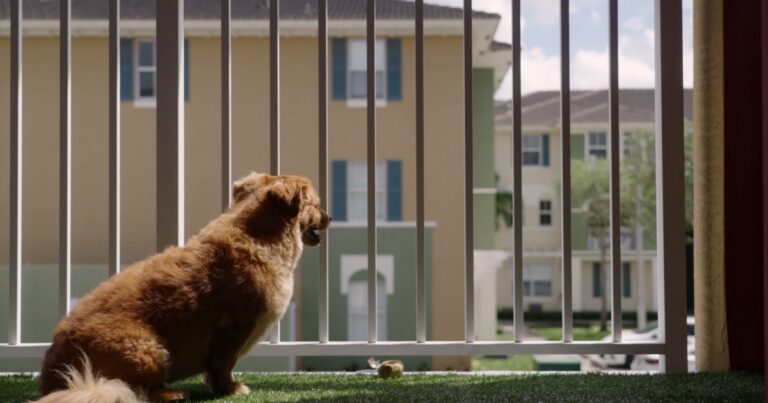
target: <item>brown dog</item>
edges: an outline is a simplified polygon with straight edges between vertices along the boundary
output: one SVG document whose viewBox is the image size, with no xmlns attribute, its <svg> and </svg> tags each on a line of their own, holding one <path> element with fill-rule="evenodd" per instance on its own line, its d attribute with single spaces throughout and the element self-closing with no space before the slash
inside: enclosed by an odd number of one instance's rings
<svg viewBox="0 0 768 403">
<path fill-rule="evenodd" d="M 102 284 L 81 300 L 76 307 L 56 328 L 52 345 L 47 351 L 39 380 L 39 391 L 45 401 L 133 401 L 145 398 L 153 400 L 173 400 L 185 397 L 183 392 L 166 388 L 166 383 L 203 373 L 213 392 L 228 394 L 249 393 L 248 387 L 234 381 L 231 372 L 238 359 L 248 351 L 285 312 L 293 291 L 293 273 L 305 245 L 314 246 L 320 242 L 318 231 L 328 228 L 330 218 L 319 206 L 319 198 L 308 179 L 296 176 L 272 176 L 253 173 L 234 184 L 232 208 L 207 225 L 183 247 L 172 247 L 132 266 Z"/>
</svg>

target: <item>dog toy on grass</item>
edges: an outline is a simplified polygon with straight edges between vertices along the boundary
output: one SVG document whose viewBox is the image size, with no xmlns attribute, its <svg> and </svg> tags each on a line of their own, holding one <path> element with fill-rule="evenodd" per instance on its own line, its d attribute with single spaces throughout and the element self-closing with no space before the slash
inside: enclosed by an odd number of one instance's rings
<svg viewBox="0 0 768 403">
<path fill-rule="evenodd" d="M 381 363 L 373 357 L 370 357 L 368 361 L 371 368 L 376 369 L 380 378 L 399 378 L 402 374 L 404 370 L 404 365 L 401 361 L 397 360 L 388 360 Z"/>
</svg>

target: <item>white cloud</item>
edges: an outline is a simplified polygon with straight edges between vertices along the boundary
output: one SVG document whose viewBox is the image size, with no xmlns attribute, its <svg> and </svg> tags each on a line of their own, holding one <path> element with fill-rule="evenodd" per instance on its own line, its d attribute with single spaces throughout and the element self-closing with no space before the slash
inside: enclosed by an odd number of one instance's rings
<svg viewBox="0 0 768 403">
<path fill-rule="evenodd" d="M 619 85 L 623 88 L 648 88 L 654 86 L 654 36 L 652 30 L 645 30 L 639 35 L 628 36 L 624 35 L 619 38 Z M 560 86 L 560 56 L 547 54 L 540 48 L 534 47 L 522 50 L 521 61 L 522 67 L 521 90 L 523 94 L 543 90 L 558 90 Z M 571 62 L 571 89 L 590 89 L 607 88 L 609 75 L 608 56 L 608 48 L 601 51 L 582 49 L 575 50 Z M 509 73 L 496 93 L 496 99 L 507 99 L 511 98 L 510 74 Z"/>
<path fill-rule="evenodd" d="M 592 10 L 590 15 L 593 22 L 598 22 L 601 20 L 601 16 L 599 12 L 596 10 Z"/>
<path fill-rule="evenodd" d="M 631 16 L 621 24 L 627 29 L 626 34 L 620 36 L 619 53 L 620 87 L 650 87 L 654 86 L 654 38 L 652 22 Z M 559 69 L 559 54 L 545 52 L 539 47 L 526 48 L 525 43 L 522 54 L 522 92 L 527 93 L 540 90 L 558 89 L 560 84 Z M 573 89 L 606 88 L 608 81 L 608 49 L 602 51 L 574 48 L 571 64 L 571 81 Z M 521 29 L 525 32 L 526 26 L 532 24 L 538 27 L 547 25 L 556 31 L 559 18 L 559 2 L 555 0 L 537 0 L 523 2 L 523 11 L 528 18 L 521 21 Z M 693 87 L 692 13 L 692 0 L 683 0 L 683 79 L 685 87 Z M 511 38 L 511 2 L 506 0 L 473 0 L 474 9 L 501 14 L 502 18 L 495 36 L 496 40 L 509 42 Z M 571 0 L 569 13 L 576 18 L 589 18 L 594 21 L 602 20 L 601 10 L 607 7 L 605 0 Z M 496 99 L 509 99 L 511 95 L 510 73 L 507 75 L 496 93 Z M 427 0 L 431 3 L 446 5 L 454 7 L 462 7 L 462 0 Z M 572 40 L 576 41 L 578 33 L 572 32 Z M 534 42 L 531 37 L 526 42 Z"/>
<path fill-rule="evenodd" d="M 536 1 L 521 2 L 522 13 L 525 14 L 530 15 L 534 23 L 546 26 L 555 26 L 559 24 L 560 10 L 559 2 L 556 0 L 536 0 Z M 509 4 L 512 2 L 506 1 L 502 1 L 500 2 Z"/>
<path fill-rule="evenodd" d="M 608 55 L 608 49 L 601 52 L 586 50 L 581 50 L 577 52 L 572 63 L 572 88 L 577 89 L 588 89 L 607 88 L 609 76 Z M 619 58 L 619 86 L 623 88 L 645 88 L 654 86 L 654 70 L 652 66 L 632 56 L 620 51 Z"/>
<path fill-rule="evenodd" d="M 638 17 L 634 17 L 626 20 L 623 25 L 628 29 L 634 31 L 642 31 L 645 27 L 645 26 L 642 19 Z"/>
</svg>

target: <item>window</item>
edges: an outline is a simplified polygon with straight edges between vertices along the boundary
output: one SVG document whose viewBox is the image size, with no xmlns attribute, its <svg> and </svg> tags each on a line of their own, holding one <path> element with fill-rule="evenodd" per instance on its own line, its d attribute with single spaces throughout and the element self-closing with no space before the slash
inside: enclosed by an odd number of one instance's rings
<svg viewBox="0 0 768 403">
<path fill-rule="evenodd" d="M 541 200 L 539 203 L 539 224 L 542 226 L 550 226 L 552 223 L 552 208 L 550 200 Z"/>
<path fill-rule="evenodd" d="M 156 47 L 154 41 L 136 41 L 136 67 L 135 72 L 136 76 L 135 81 L 136 85 L 135 92 L 137 100 L 154 100 L 156 95 Z"/>
<path fill-rule="evenodd" d="M 631 295 L 631 267 L 629 263 L 622 263 L 622 292 L 624 298 L 629 298 Z"/>
<path fill-rule="evenodd" d="M 348 73 L 348 99 L 366 99 L 367 95 L 367 48 L 366 41 L 361 39 L 348 40 L 348 57 L 347 61 Z M 386 85 L 385 81 L 386 61 L 386 44 L 384 40 L 375 40 L 375 77 L 376 99 L 384 99 L 386 96 L 385 91 Z"/>
<path fill-rule="evenodd" d="M 522 136 L 522 166 L 537 166 L 542 165 L 542 137 L 537 135 Z"/>
<path fill-rule="evenodd" d="M 625 262 L 622 265 L 622 292 L 623 298 L 631 298 L 631 267 L 629 263 Z M 598 298 L 601 296 L 600 289 L 601 282 L 600 273 L 601 263 L 596 261 L 593 265 L 593 297 Z M 612 282 L 610 279 L 611 273 L 606 271 L 606 278 L 607 282 L 606 287 L 606 291 L 607 295 L 611 296 L 611 286 Z"/>
<path fill-rule="evenodd" d="M 366 280 L 358 281 L 349 282 L 348 297 L 348 341 L 363 341 L 368 340 L 368 285 Z M 387 292 L 384 279 L 379 278 L 377 282 L 377 337 L 380 342 L 386 340 L 387 330 Z"/>
<path fill-rule="evenodd" d="M 550 297 L 552 292 L 552 267 L 548 265 L 538 264 L 525 264 L 523 270 L 523 295 L 527 297 Z"/>
<path fill-rule="evenodd" d="M 589 158 L 607 158 L 608 141 L 607 134 L 603 132 L 593 132 L 588 134 L 588 148 L 587 146 L 588 153 Z"/>
<path fill-rule="evenodd" d="M 348 185 L 347 200 L 349 221 L 365 221 L 367 217 L 367 162 L 363 161 L 348 161 L 347 180 Z M 387 199 L 386 194 L 387 174 L 386 161 L 377 161 L 376 166 L 377 181 L 376 188 L 376 216 L 377 220 L 384 220 L 387 216 Z"/>
</svg>

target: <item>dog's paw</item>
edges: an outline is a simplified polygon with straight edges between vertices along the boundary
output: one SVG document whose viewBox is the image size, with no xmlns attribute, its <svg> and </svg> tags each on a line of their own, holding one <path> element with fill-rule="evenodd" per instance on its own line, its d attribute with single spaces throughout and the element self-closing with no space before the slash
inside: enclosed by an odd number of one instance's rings
<svg viewBox="0 0 768 403">
<path fill-rule="evenodd" d="M 226 385 L 220 385 L 217 387 L 211 387 L 211 390 L 215 393 L 225 395 L 242 395 L 249 394 L 251 391 L 249 387 L 244 384 L 237 382 L 233 382 Z"/>
<path fill-rule="evenodd" d="M 189 393 L 185 391 L 173 389 L 155 389 L 148 394 L 148 398 L 152 401 L 166 402 L 184 400 L 189 398 Z"/>
<path fill-rule="evenodd" d="M 240 383 L 236 383 L 233 385 L 233 389 L 231 393 L 231 394 L 238 395 L 243 395 L 248 394 L 252 391 L 250 389 L 247 385 Z"/>
</svg>

